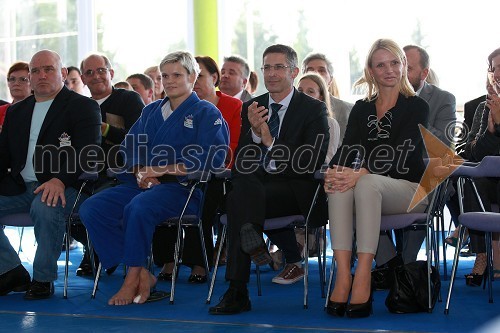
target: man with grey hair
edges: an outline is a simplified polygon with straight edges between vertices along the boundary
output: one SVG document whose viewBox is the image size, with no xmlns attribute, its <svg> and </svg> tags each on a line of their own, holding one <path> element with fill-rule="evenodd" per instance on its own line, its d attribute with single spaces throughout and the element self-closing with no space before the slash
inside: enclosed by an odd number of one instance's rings
<svg viewBox="0 0 500 333">
<path fill-rule="evenodd" d="M 225 58 L 221 71 L 221 78 L 219 88 L 221 92 L 233 97 L 240 99 L 243 103 L 249 100 L 253 97 L 246 90 L 250 73 L 249 65 L 245 59 L 237 55 L 233 55 Z"/>
<path fill-rule="evenodd" d="M 33 265 L 33 279 L 31 283 L 29 274 L 22 265 L 17 254 L 0 227 L 0 295 L 5 295 L 11 292 L 27 291 L 24 298 L 31 300 L 50 298 L 54 292 L 54 282 L 57 278 L 58 267 L 57 263 L 66 228 L 66 219 L 77 197 L 78 178 L 84 172 L 83 167 L 89 165 L 91 156 L 96 156 L 101 137 L 100 130 L 101 117 L 99 108 L 96 102 L 65 87 L 64 82 L 67 76 L 67 69 L 62 66 L 62 62 L 58 53 L 48 50 L 36 52 L 29 64 L 30 83 L 34 94 L 11 106 L 7 114 L 3 130 L 0 136 L 0 217 L 4 218 L 16 213 L 29 213 L 34 223 L 36 241 L 38 245 Z"/>
<path fill-rule="evenodd" d="M 311 71 L 321 75 L 329 87 L 331 110 L 340 127 L 340 143 L 342 143 L 346 128 L 350 112 L 353 106 L 353 104 L 344 101 L 334 96 L 337 90 L 335 81 L 333 75 L 333 67 L 331 62 L 323 53 L 309 53 L 302 62 L 302 73 L 304 74 Z"/>
</svg>

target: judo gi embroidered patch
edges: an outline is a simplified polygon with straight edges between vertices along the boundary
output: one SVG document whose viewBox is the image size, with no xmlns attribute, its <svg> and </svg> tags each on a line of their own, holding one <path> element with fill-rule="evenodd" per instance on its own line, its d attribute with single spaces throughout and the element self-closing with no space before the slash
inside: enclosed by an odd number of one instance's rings
<svg viewBox="0 0 500 333">
<path fill-rule="evenodd" d="M 187 115 L 184 120 L 184 127 L 191 128 L 193 128 L 193 115 L 191 114 L 189 115 Z"/>
<path fill-rule="evenodd" d="M 63 132 L 59 138 L 58 138 L 60 142 L 60 147 L 69 146 L 71 146 L 71 138 L 65 131 L 64 134 Z"/>
</svg>

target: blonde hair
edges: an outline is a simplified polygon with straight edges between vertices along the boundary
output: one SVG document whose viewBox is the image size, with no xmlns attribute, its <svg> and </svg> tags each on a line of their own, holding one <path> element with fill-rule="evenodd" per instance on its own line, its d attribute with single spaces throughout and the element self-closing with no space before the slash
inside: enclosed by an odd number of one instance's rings
<svg viewBox="0 0 500 333">
<path fill-rule="evenodd" d="M 333 111 L 331 106 L 329 93 L 327 85 L 324 79 L 320 75 L 315 72 L 308 72 L 302 76 L 298 82 L 299 84 L 303 79 L 308 79 L 312 81 L 318 85 L 319 89 L 320 95 L 323 99 L 322 100 L 326 105 L 328 112 L 328 116 L 332 118 L 334 118 L 334 116 Z"/>
<path fill-rule="evenodd" d="M 372 76 L 369 70 L 372 66 L 372 62 L 373 54 L 378 50 L 383 49 L 388 51 L 399 59 L 399 61 L 403 64 L 402 77 L 399 83 L 399 92 L 405 96 L 405 97 L 414 96 L 415 93 L 408 79 L 407 70 L 407 62 L 405 53 L 397 43 L 389 39 L 378 39 L 372 46 L 367 56 L 363 73 L 363 76 L 354 83 L 354 87 L 362 86 L 366 89 L 365 100 L 371 101 L 377 98 L 379 91 L 378 84 Z"/>
</svg>

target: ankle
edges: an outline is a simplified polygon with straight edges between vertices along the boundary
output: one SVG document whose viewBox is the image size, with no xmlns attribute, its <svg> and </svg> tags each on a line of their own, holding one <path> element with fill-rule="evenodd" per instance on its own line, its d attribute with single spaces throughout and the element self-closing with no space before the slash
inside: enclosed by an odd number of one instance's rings
<svg viewBox="0 0 500 333">
<path fill-rule="evenodd" d="M 486 253 L 479 253 L 477 254 L 476 255 L 476 259 L 472 270 L 472 274 L 480 274 L 480 275 L 484 274 L 487 264 L 487 260 Z"/>
</svg>

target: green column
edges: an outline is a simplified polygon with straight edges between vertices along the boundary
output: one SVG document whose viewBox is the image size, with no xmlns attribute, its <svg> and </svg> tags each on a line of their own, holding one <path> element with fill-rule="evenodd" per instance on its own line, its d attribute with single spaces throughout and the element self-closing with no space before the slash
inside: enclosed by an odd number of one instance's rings
<svg viewBox="0 0 500 333">
<path fill-rule="evenodd" d="M 218 61 L 218 27 L 217 4 L 217 0 L 193 0 L 194 35 L 195 51 L 195 55 L 203 55 L 212 57 L 214 60 Z"/>
</svg>

